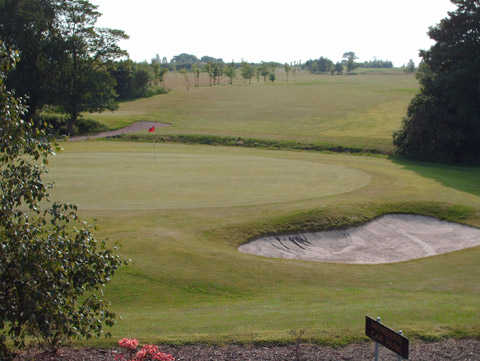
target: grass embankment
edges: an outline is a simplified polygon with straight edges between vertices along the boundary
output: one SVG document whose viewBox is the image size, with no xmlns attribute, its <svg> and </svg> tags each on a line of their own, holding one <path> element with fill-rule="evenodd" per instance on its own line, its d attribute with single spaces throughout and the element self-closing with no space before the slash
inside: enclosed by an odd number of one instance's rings
<svg viewBox="0 0 480 361">
<path fill-rule="evenodd" d="M 176 134 L 164 135 L 134 134 L 125 134 L 109 138 L 114 140 L 141 142 L 158 143 L 171 143 L 194 144 L 230 146 L 254 148 L 261 148 L 283 150 L 326 151 L 343 153 L 372 154 L 389 154 L 389 152 L 376 149 L 368 149 L 356 147 L 348 147 L 326 143 L 316 143 L 316 144 L 285 140 L 260 139 L 223 136 L 186 134 L 180 135 Z"/>
<path fill-rule="evenodd" d="M 342 265 L 266 258 L 239 253 L 236 247 L 249 238 L 264 234 L 354 225 L 385 213 L 403 212 L 424 214 L 480 226 L 480 168 L 433 165 L 351 155 L 173 144 L 157 144 L 154 154 L 153 144 L 118 142 L 65 143 L 65 150 L 51 164 L 52 176 L 58 180 L 56 197 L 79 202 L 82 215 L 97 220 L 98 236 L 121 242 L 121 253 L 134 261 L 116 276 L 106 293 L 121 318 L 113 330 L 114 339 L 127 336 L 138 337 L 144 342 L 292 342 L 291 330 L 306 329 L 305 339 L 321 343 L 342 344 L 363 339 L 364 315 L 381 316 L 387 324 L 404 330 L 407 335 L 429 339 L 445 336 L 479 336 L 480 247 L 413 261 L 382 265 Z"/>
<path fill-rule="evenodd" d="M 120 104 L 118 111 L 87 115 L 111 128 L 117 128 L 128 125 L 136 121 L 155 121 L 172 125 L 159 129 L 155 133 L 174 137 L 180 141 L 179 135 L 196 135 L 226 137 L 237 137 L 267 141 L 296 142 L 303 144 L 363 150 L 367 149 L 385 153 L 392 152 L 392 133 L 399 128 L 409 102 L 418 89 L 418 84 L 413 75 L 372 73 L 346 76 L 314 75 L 301 72 L 288 82 L 280 81 L 274 83 L 254 82 L 250 86 L 237 79 L 233 86 L 225 85 L 214 87 L 203 86 L 186 91 L 180 79 L 171 74 L 167 81 L 167 87 L 173 86 L 173 90 L 167 94 Z"/>
</svg>

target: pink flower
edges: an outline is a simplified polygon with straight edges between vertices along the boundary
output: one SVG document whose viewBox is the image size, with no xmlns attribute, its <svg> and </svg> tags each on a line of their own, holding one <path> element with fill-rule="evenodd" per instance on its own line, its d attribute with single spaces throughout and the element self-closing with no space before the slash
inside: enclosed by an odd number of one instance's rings
<svg viewBox="0 0 480 361">
<path fill-rule="evenodd" d="M 116 354 L 118 355 L 115 355 L 114 360 L 117 361 L 124 361 L 126 360 L 124 355 L 120 354 Z"/>
<path fill-rule="evenodd" d="M 144 350 L 148 353 L 146 354 L 152 355 L 158 352 L 159 352 L 159 350 L 157 346 L 148 344 L 143 346 L 142 350 Z"/>
<path fill-rule="evenodd" d="M 159 352 L 152 356 L 153 360 L 160 361 L 175 361 L 175 360 L 172 355 L 163 353 L 161 352 Z"/>
<path fill-rule="evenodd" d="M 147 344 L 142 347 L 135 355 L 133 359 L 128 358 L 129 361 L 176 361 L 172 355 L 160 352 L 158 346 L 154 345 Z M 119 346 L 128 350 L 131 355 L 133 355 L 132 351 L 135 351 L 138 346 L 138 341 L 135 339 L 124 338 L 118 341 Z M 122 355 L 118 355 L 115 357 L 115 361 L 126 361 L 127 359 Z"/>
<path fill-rule="evenodd" d="M 145 349 L 141 349 L 143 350 L 138 351 L 135 356 L 134 360 L 137 361 L 137 360 L 139 361 L 144 360 L 147 355 L 147 351 Z"/>
<path fill-rule="evenodd" d="M 124 339 L 119 340 L 118 342 L 119 346 L 127 349 L 134 350 L 137 348 L 138 344 L 138 340 L 134 339 L 122 338 Z"/>
</svg>

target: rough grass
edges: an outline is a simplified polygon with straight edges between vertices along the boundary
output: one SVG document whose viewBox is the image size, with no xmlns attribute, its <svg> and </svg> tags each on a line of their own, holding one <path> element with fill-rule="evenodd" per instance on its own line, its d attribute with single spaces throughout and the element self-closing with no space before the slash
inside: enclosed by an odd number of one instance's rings
<svg viewBox="0 0 480 361">
<path fill-rule="evenodd" d="M 200 88 L 185 89 L 182 76 L 169 72 L 165 86 L 174 88 L 170 93 L 146 99 L 122 103 L 118 111 L 88 115 L 112 128 L 118 128 L 140 120 L 170 123 L 171 127 L 159 129 L 156 134 L 195 134 L 296 141 L 303 143 L 325 143 L 337 146 L 364 149 L 374 149 L 381 152 L 392 152 L 392 133 L 399 128 L 409 102 L 419 87 L 413 75 L 392 71 L 387 73 L 377 72 L 345 76 L 314 75 L 301 72 L 287 82 L 279 71 L 280 81 L 274 83 L 254 82 L 250 85 L 238 79 L 233 86 L 224 84 L 216 87 L 209 87 L 204 77 Z"/>
<path fill-rule="evenodd" d="M 348 155 L 170 144 L 156 145 L 159 158 L 176 160 L 171 163 L 161 161 L 162 167 L 154 168 L 147 160 L 153 144 L 118 142 L 86 142 L 64 144 L 65 150 L 51 166 L 51 175 L 58 178 L 58 188 L 72 200 L 83 195 L 76 189 L 84 183 L 96 191 L 95 207 L 81 210 L 83 215 L 96 220 L 99 235 L 121 243 L 121 253 L 133 260 L 132 264 L 118 274 L 106 291 L 121 319 L 112 330 L 114 339 L 127 336 L 138 337 L 141 341 L 180 343 L 197 342 L 292 342 L 291 330 L 306 329 L 305 338 L 314 342 L 340 344 L 363 339 L 364 315 L 379 316 L 389 325 L 405 331 L 407 335 L 430 339 L 447 336 L 479 336 L 480 247 L 414 261 L 385 265 L 348 265 L 272 259 L 239 253 L 236 246 L 257 235 L 304 229 L 320 229 L 358 224 L 384 213 L 403 212 L 424 214 L 480 226 L 480 167 L 454 167 Z M 202 199 L 217 201 L 223 199 L 217 189 L 232 172 L 231 163 L 242 175 L 235 187 L 240 195 L 246 189 L 260 187 L 253 183 L 260 159 L 266 169 L 275 169 L 285 196 L 267 187 L 252 190 L 262 193 L 261 201 L 223 204 L 204 204 Z M 319 187 L 299 192 L 298 182 L 303 182 L 303 169 L 294 177 L 286 176 L 281 169 L 301 169 L 306 162 L 312 170 L 323 169 L 327 175 L 339 167 L 369 181 L 361 187 L 339 194 L 325 194 L 323 187 L 340 180 L 333 177 L 329 183 L 318 174 Z M 187 157 L 193 169 L 209 179 L 190 200 L 198 207 L 186 207 L 181 193 L 193 191 L 195 182 L 183 183 L 175 191 L 179 196 L 176 205 L 163 178 L 185 179 L 184 167 L 176 167 L 182 157 Z M 159 185 L 157 194 L 152 195 L 159 206 L 149 209 L 121 207 L 111 202 L 132 202 L 130 193 L 108 193 L 113 183 L 123 181 L 144 205 L 151 201 L 141 193 L 151 181 Z M 212 159 L 221 166 L 213 171 L 207 167 L 195 167 L 194 159 Z M 67 179 L 64 173 L 78 174 L 79 184 Z M 126 168 L 127 160 L 138 159 L 138 165 L 128 161 L 135 176 Z M 95 173 L 97 177 L 80 181 L 84 174 Z"/>
</svg>

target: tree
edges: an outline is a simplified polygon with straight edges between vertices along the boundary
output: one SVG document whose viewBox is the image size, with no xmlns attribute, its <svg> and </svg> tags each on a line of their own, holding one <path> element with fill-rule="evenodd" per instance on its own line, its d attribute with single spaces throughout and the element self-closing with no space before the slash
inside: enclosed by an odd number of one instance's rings
<svg viewBox="0 0 480 361">
<path fill-rule="evenodd" d="M 58 10 L 58 19 L 64 55 L 62 61 L 61 75 L 56 85 L 57 91 L 54 98 L 55 104 L 61 107 L 69 115 L 68 126 L 69 135 L 71 134 L 73 125 L 78 118 L 81 112 L 89 112 L 102 111 L 107 109 L 114 110 L 116 106 L 115 82 L 109 74 L 107 63 L 128 54 L 117 45 L 119 40 L 129 38 L 122 30 L 100 29 L 95 27 L 97 20 L 101 14 L 95 9 L 99 7 L 85 0 L 63 0 Z"/>
<path fill-rule="evenodd" d="M 222 77 L 224 72 L 223 63 L 214 63 L 213 66 L 212 70 L 213 74 L 214 86 L 216 83 L 216 85 L 220 84 L 221 80 Z"/>
<path fill-rule="evenodd" d="M 151 79 L 150 75 L 146 70 L 140 69 L 136 69 L 133 74 L 132 85 L 132 98 L 139 98 L 144 97 L 147 95 L 149 86 Z"/>
<path fill-rule="evenodd" d="M 115 80 L 115 91 L 118 95 L 118 99 L 121 100 L 133 99 L 133 75 L 135 70 L 133 61 L 129 60 L 125 60 L 123 61 L 115 62 L 110 65 L 110 69 L 109 71 L 111 75 Z"/>
<path fill-rule="evenodd" d="M 209 62 L 216 63 L 223 63 L 223 59 L 221 58 L 216 58 L 209 56 L 204 56 L 199 60 L 203 63 L 207 63 Z"/>
<path fill-rule="evenodd" d="M 161 66 L 159 62 L 155 62 L 153 63 L 152 64 L 152 68 L 153 70 L 155 83 L 163 83 L 164 79 L 164 75 L 168 72 L 168 68 L 164 67 Z"/>
<path fill-rule="evenodd" d="M 358 64 L 359 67 L 368 68 L 393 68 L 393 64 L 392 62 L 388 60 L 384 60 L 378 59 L 374 57 L 374 59 Z"/>
<path fill-rule="evenodd" d="M 294 63 L 292 66 L 292 73 L 294 81 L 296 81 L 296 76 L 297 70 L 298 70 L 296 65 Z"/>
<path fill-rule="evenodd" d="M 197 64 L 193 64 L 192 67 L 192 71 L 194 75 L 194 85 L 195 87 L 199 87 L 200 81 L 200 68 Z"/>
<path fill-rule="evenodd" d="M 451 0 L 458 7 L 437 25 L 430 28 L 428 34 L 436 43 L 428 50 L 422 50 L 420 54 L 422 61 L 417 72 L 417 77 L 421 85 L 420 92 L 413 99 L 408 108 L 407 114 L 403 121 L 402 129 L 394 134 L 394 143 L 399 154 L 412 158 L 434 161 L 457 162 L 478 162 L 480 158 L 480 45 L 480 0 Z"/>
<path fill-rule="evenodd" d="M 204 67 L 204 71 L 208 74 L 209 78 L 209 86 L 213 86 L 214 84 L 214 73 L 213 64 L 212 62 L 208 62 Z"/>
<path fill-rule="evenodd" d="M 337 62 L 335 65 L 334 69 L 337 75 L 339 75 L 343 74 L 343 64 L 341 62 Z"/>
<path fill-rule="evenodd" d="M 20 94 L 28 96 L 29 111 L 33 116 L 46 104 L 57 105 L 70 115 L 68 126 L 70 132 L 80 113 L 84 111 L 99 111 L 115 108 L 114 81 L 108 72 L 107 63 L 127 54 L 117 46 L 117 41 L 127 37 L 122 31 L 96 28 L 95 24 L 100 14 L 96 11 L 97 7 L 86 0 L 4 0 L 0 5 L 0 34 L 8 46 L 18 49 L 21 53 L 21 59 L 17 70 L 9 75 L 9 85 L 14 87 Z"/>
<path fill-rule="evenodd" d="M 269 74 L 270 73 L 269 68 L 266 63 L 262 63 L 260 66 L 260 75 L 263 77 L 264 81 L 265 83 L 267 78 L 267 77 Z"/>
<path fill-rule="evenodd" d="M 225 70 L 225 74 L 230 80 L 230 84 L 233 85 L 233 80 L 235 79 L 236 75 L 236 70 L 235 65 L 232 60 L 232 63 L 226 66 Z"/>
<path fill-rule="evenodd" d="M 347 70 L 348 74 L 349 73 L 359 65 L 355 63 L 355 60 L 358 59 L 354 52 L 350 51 L 349 52 L 345 52 L 343 55 L 344 62 L 346 66 Z"/>
<path fill-rule="evenodd" d="M 415 64 L 411 58 L 405 67 L 404 66 L 404 71 L 407 73 L 411 73 L 415 72 L 416 68 L 415 69 Z"/>
<path fill-rule="evenodd" d="M 284 66 L 284 70 L 286 74 L 286 79 L 288 83 L 289 78 L 289 74 L 291 70 L 291 66 L 287 63 L 285 63 Z"/>
<path fill-rule="evenodd" d="M 172 64 L 175 64 L 177 69 L 186 68 L 189 70 L 191 69 L 191 65 L 197 63 L 201 62 L 200 61 L 195 55 L 184 53 L 177 55 L 172 58 L 171 61 Z"/>
<path fill-rule="evenodd" d="M 254 66 L 255 74 L 255 75 L 257 82 L 260 82 L 261 69 L 260 66 Z"/>
<path fill-rule="evenodd" d="M 155 54 L 157 55 L 155 57 L 151 59 L 151 64 L 153 65 L 157 64 L 161 64 L 161 62 L 159 54 Z"/>
<path fill-rule="evenodd" d="M 241 65 L 241 70 L 240 68 L 241 74 L 244 79 L 249 81 L 249 84 L 251 84 L 251 80 L 254 75 L 255 70 L 254 70 L 253 66 L 246 62 L 243 62 Z"/>
<path fill-rule="evenodd" d="M 97 336 L 102 334 L 104 325 L 112 325 L 114 317 L 106 302 L 101 296 L 103 287 L 124 262 L 108 248 L 103 241 L 98 241 L 87 224 L 78 219 L 76 206 L 56 202 L 52 204 L 47 201 L 52 186 L 45 183 L 43 178 L 46 171 L 45 165 L 53 150 L 53 146 L 45 141 L 46 137 L 42 131 L 34 128 L 33 123 L 25 119 L 27 110 L 22 99 L 16 97 L 6 86 L 6 75 L 13 65 L 15 57 L 0 40 L 0 187 L 1 191 L 0 208 L 0 359 L 9 361 L 13 356 L 8 344 L 12 343 L 17 347 L 24 347 L 26 336 L 38 338 L 54 348 L 64 339 Z"/>
<path fill-rule="evenodd" d="M 17 94 L 28 95 L 26 99 L 30 115 L 35 115 L 42 106 L 51 102 L 54 85 L 54 78 L 57 73 L 59 55 L 62 51 L 57 47 L 55 21 L 58 1 L 50 0 L 3 0 L 0 4 L 0 37 L 8 47 L 18 49 L 22 55 L 16 67 L 8 74 L 8 86 L 16 90 Z"/>
</svg>

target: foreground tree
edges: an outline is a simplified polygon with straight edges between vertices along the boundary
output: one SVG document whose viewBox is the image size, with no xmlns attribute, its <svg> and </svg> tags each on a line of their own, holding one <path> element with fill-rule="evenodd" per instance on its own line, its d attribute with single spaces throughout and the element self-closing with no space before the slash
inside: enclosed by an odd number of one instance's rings
<svg viewBox="0 0 480 361">
<path fill-rule="evenodd" d="M 44 134 L 34 128 L 33 124 L 25 119 L 27 110 L 22 101 L 6 88 L 6 76 L 14 64 L 15 54 L 8 51 L 0 40 L 0 250 L 0 360 L 10 360 L 13 356 L 8 346 L 24 347 L 26 337 L 34 337 L 54 348 L 65 339 L 96 336 L 102 335 L 104 325 L 112 325 L 115 315 L 109 311 L 107 302 L 100 296 L 103 287 L 122 264 L 122 260 L 106 247 L 105 243 L 97 240 L 86 223 L 78 221 L 76 206 L 56 202 L 47 207 L 50 186 L 44 182 L 45 166 L 48 156 L 53 153 L 52 145 L 40 139 L 45 139 Z"/>
<path fill-rule="evenodd" d="M 417 74 L 421 87 L 420 93 L 416 95 L 410 104 L 401 130 L 394 134 L 394 143 L 399 154 L 416 159 L 451 162 L 479 162 L 480 158 L 480 0 L 451 0 L 457 7 L 455 11 L 449 12 L 447 17 L 429 30 L 428 34 L 436 43 L 428 50 L 419 52 L 422 59 Z"/>
</svg>

